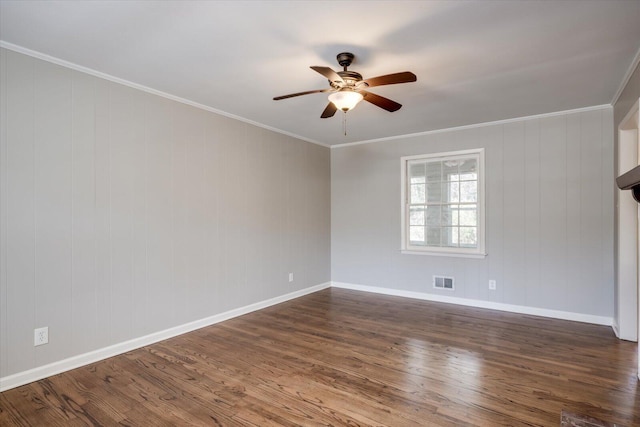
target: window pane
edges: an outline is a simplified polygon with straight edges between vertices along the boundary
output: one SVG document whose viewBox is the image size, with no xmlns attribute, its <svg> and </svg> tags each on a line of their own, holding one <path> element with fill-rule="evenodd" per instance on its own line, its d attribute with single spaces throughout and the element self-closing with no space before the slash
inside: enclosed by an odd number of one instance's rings
<svg viewBox="0 0 640 427">
<path fill-rule="evenodd" d="M 442 165 L 440 161 L 436 161 L 426 163 L 426 177 L 428 182 L 438 182 L 442 181 Z"/>
<path fill-rule="evenodd" d="M 413 204 L 425 203 L 425 185 L 423 184 L 412 184 L 411 187 L 410 203 Z"/>
<path fill-rule="evenodd" d="M 441 226 L 457 226 L 459 220 L 458 205 L 450 205 L 446 206 L 442 206 L 441 211 Z"/>
<path fill-rule="evenodd" d="M 460 202 L 477 202 L 477 181 L 464 181 L 460 183 Z"/>
<path fill-rule="evenodd" d="M 427 227 L 427 245 L 432 246 L 441 246 L 441 229 L 436 227 L 432 228 Z"/>
<path fill-rule="evenodd" d="M 441 187 L 442 189 L 442 184 L 438 182 L 439 183 L 431 183 L 427 184 L 427 202 L 430 203 L 436 202 L 437 203 L 441 202 L 442 198 L 442 194 Z"/>
<path fill-rule="evenodd" d="M 475 205 L 468 205 L 460 209 L 459 216 L 459 224 L 463 226 L 477 226 L 477 211 Z"/>
<path fill-rule="evenodd" d="M 460 161 L 459 172 L 460 170 L 460 180 L 477 180 L 477 159 L 466 159 Z"/>
<path fill-rule="evenodd" d="M 449 225 L 455 226 L 459 225 L 459 205 L 449 205 L 447 208 L 450 212 L 451 221 Z"/>
<path fill-rule="evenodd" d="M 440 224 L 440 213 L 441 207 L 439 206 L 427 206 L 427 225 L 432 226 L 439 226 Z"/>
<path fill-rule="evenodd" d="M 424 245 L 425 242 L 425 238 L 424 227 L 420 226 L 421 227 L 415 226 L 411 226 L 410 229 L 410 243 L 416 245 Z"/>
<path fill-rule="evenodd" d="M 409 169 L 410 184 L 422 183 L 426 182 L 425 181 L 425 163 L 413 163 L 415 164 L 410 164 Z"/>
<path fill-rule="evenodd" d="M 425 215 L 424 208 L 420 208 L 412 207 L 410 209 L 410 225 L 419 225 L 424 226 L 425 224 Z"/>
<path fill-rule="evenodd" d="M 458 165 L 459 161 L 455 160 L 449 160 L 443 162 L 443 175 L 445 181 L 459 181 Z"/>
<path fill-rule="evenodd" d="M 450 203 L 456 203 L 460 201 L 460 197 L 459 193 L 460 189 L 460 183 L 456 182 L 455 182 L 444 183 L 447 187 L 448 191 L 447 197 L 445 200 Z"/>
<path fill-rule="evenodd" d="M 461 247 L 477 247 L 477 227 L 459 227 L 459 238 Z"/>
<path fill-rule="evenodd" d="M 458 247 L 458 227 L 447 227 L 442 229 L 442 247 Z"/>
</svg>

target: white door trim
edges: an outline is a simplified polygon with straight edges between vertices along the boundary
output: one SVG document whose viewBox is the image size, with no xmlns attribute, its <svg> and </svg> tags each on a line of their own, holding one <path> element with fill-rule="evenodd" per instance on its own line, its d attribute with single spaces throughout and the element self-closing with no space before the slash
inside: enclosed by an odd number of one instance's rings
<svg viewBox="0 0 640 427">
<path fill-rule="evenodd" d="M 617 315 L 615 321 L 617 328 L 616 332 L 619 338 L 632 341 L 638 341 L 638 331 L 640 331 L 640 278 L 638 272 L 640 264 L 640 231 L 638 225 L 640 221 L 640 206 L 633 198 L 629 190 L 618 190 L 618 218 L 616 234 L 618 238 L 617 255 Z M 618 174 L 622 174 L 640 164 L 640 98 L 629 111 L 618 127 Z M 638 378 L 640 378 L 640 345 L 638 351 Z"/>
</svg>

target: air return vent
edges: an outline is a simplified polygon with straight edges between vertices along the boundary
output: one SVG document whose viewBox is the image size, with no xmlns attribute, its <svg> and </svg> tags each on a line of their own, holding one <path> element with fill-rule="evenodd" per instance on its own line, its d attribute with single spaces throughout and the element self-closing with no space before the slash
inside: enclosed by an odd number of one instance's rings
<svg viewBox="0 0 640 427">
<path fill-rule="evenodd" d="M 454 288 L 454 278 L 452 277 L 438 276 L 433 276 L 433 286 L 434 288 L 443 289 L 453 290 Z"/>
</svg>

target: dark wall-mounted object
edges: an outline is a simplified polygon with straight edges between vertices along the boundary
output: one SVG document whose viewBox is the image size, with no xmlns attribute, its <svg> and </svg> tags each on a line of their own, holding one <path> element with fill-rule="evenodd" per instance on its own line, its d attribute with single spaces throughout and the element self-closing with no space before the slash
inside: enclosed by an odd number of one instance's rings
<svg viewBox="0 0 640 427">
<path fill-rule="evenodd" d="M 640 204 L 640 165 L 627 172 L 617 178 L 616 182 L 619 188 L 623 190 L 632 190 L 632 194 L 635 200 Z"/>
</svg>

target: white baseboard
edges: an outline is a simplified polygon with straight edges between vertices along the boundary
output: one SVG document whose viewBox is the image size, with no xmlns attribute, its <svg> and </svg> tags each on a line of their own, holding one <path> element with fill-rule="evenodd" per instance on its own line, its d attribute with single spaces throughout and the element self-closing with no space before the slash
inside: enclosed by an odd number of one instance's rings
<svg viewBox="0 0 640 427">
<path fill-rule="evenodd" d="M 92 363 L 130 351 L 167 339 L 255 311 L 331 287 L 331 283 L 327 282 L 249 305 L 161 331 L 92 351 L 4 377 L 0 378 L 0 392 L 4 391 Z"/>
<path fill-rule="evenodd" d="M 572 321 L 609 326 L 613 326 L 613 319 L 609 317 L 570 312 L 509 304 L 441 295 L 377 287 L 339 282 L 331 282 L 332 287 L 396 296 L 446 303 L 511 312 Z"/>
<path fill-rule="evenodd" d="M 333 287 L 431 301 L 504 311 L 601 325 L 612 326 L 617 335 L 616 326 L 612 318 L 600 316 L 500 303 L 409 291 L 338 282 L 328 282 L 232 310 L 120 343 L 21 372 L 0 378 L 0 392 L 4 391 L 73 369 L 93 363 L 167 339 L 277 304 L 328 288 Z"/>
<path fill-rule="evenodd" d="M 612 328 L 615 334 L 618 339 L 633 342 L 638 342 L 638 336 L 634 335 L 629 335 L 628 332 L 628 328 L 623 332 L 621 332 L 620 327 L 616 320 L 615 321 L 615 317 L 612 322 Z"/>
<path fill-rule="evenodd" d="M 612 321 L 612 325 L 611 325 L 615 335 L 616 335 L 616 337 L 620 339 L 620 336 L 619 327 L 615 319 L 615 317 Z"/>
</svg>

